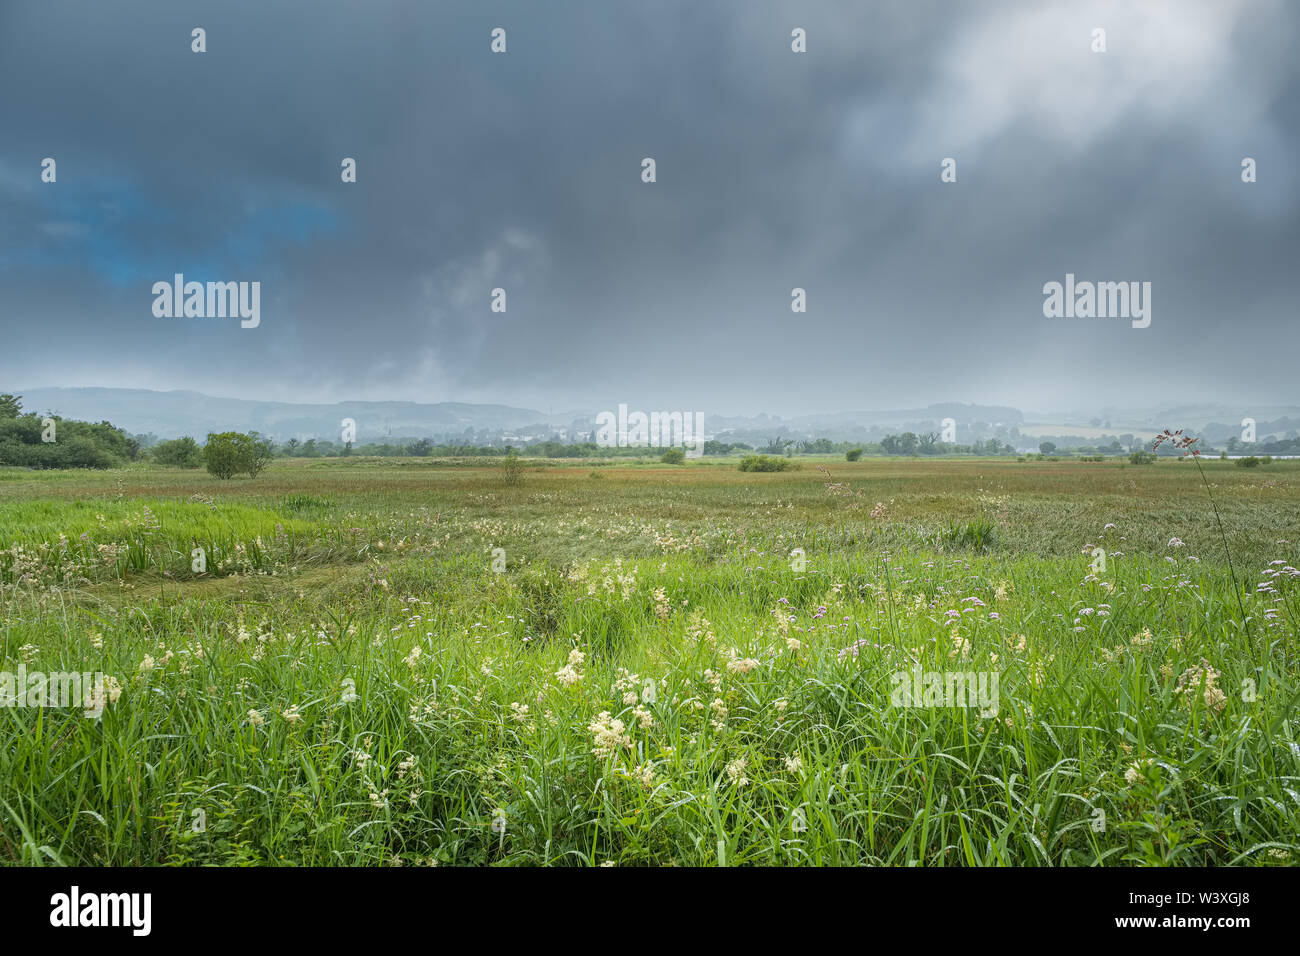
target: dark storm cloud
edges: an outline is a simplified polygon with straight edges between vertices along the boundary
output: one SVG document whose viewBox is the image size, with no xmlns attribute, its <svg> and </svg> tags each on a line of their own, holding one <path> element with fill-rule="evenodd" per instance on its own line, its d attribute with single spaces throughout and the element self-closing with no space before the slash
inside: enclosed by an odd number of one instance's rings
<svg viewBox="0 0 1300 956">
<path fill-rule="evenodd" d="M 279 399 L 398 398 L 609 408 L 619 401 L 723 412 L 891 407 L 953 399 L 1052 407 L 1166 398 L 1288 401 L 1297 326 L 1291 278 L 1298 251 L 1296 7 L 1268 2 L 1036 4 L 694 2 L 336 3 L 45 3 L 0 7 L 0 333 L 0 379 L 17 385 L 137 385 Z M 1153 324 L 1043 318 L 1041 286 L 1073 272 L 1081 279 L 1153 282 Z M 154 318 L 150 285 L 180 272 L 195 280 L 262 282 L 262 322 Z M 1240 182 L 1242 156 L 1259 161 L 1259 183 Z M 957 158 L 958 183 L 940 184 L 939 161 Z M 38 182 L 44 156 L 58 160 L 58 183 Z M 807 289 L 809 313 L 791 314 L 790 290 Z M 808 30 L 808 54 L 790 52 L 791 28 Z M 340 183 L 342 157 L 357 158 L 358 183 Z M 508 313 L 489 312 L 489 292 L 507 289 Z M 492 55 L 489 32 L 507 29 L 508 53 Z M 190 52 L 190 30 L 207 29 L 207 53 Z M 658 183 L 639 181 L 644 156 L 656 158 Z M 1089 51 L 1092 28 L 1107 29 L 1107 53 Z"/>
</svg>

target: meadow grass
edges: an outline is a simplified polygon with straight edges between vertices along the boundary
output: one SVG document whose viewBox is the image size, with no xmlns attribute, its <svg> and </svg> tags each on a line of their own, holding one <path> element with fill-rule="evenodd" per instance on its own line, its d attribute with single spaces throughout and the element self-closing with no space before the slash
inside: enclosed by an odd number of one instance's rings
<svg viewBox="0 0 1300 956">
<path fill-rule="evenodd" d="M 811 461 L 793 473 L 738 473 L 735 460 L 673 467 L 632 462 L 529 462 L 519 485 L 508 485 L 495 462 L 348 459 L 278 462 L 260 478 L 219 482 L 205 474 L 140 465 L 109 473 L 0 470 L 0 671 L 101 671 L 110 678 L 98 719 L 71 708 L 0 706 L 0 859 L 18 864 L 1130 865 L 1134 864 L 1291 865 L 1300 851 L 1300 749 L 1296 647 L 1300 466 L 1281 462 L 1252 471 L 1204 461 L 1239 579 L 1233 581 L 1205 488 L 1193 465 L 971 460 Z M 996 674 L 996 707 L 898 702 L 899 674 Z"/>
</svg>

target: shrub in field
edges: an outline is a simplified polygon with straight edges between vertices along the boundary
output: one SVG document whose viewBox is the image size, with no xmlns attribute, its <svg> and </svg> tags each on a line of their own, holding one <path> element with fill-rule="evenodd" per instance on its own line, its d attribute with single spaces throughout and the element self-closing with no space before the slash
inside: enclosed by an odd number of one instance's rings
<svg viewBox="0 0 1300 956">
<path fill-rule="evenodd" d="M 523 466 L 521 461 L 517 454 L 512 451 L 503 459 L 502 465 L 502 469 L 504 481 L 510 485 L 517 485 L 522 481 L 523 475 Z"/>
<path fill-rule="evenodd" d="M 661 457 L 660 461 L 665 464 L 676 465 L 684 464 L 685 460 L 685 453 L 683 449 L 679 448 L 668 448 Z"/>
<path fill-rule="evenodd" d="M 193 438 L 186 436 L 178 439 L 161 442 L 152 449 L 153 458 L 159 464 L 187 468 L 197 468 L 203 465 L 203 452 Z"/>
<path fill-rule="evenodd" d="M 245 434 L 231 431 L 224 433 L 209 433 L 204 450 L 204 459 L 208 471 L 219 479 L 228 480 L 236 474 L 245 473 L 254 478 L 268 465 L 271 455 L 269 444 L 255 434 Z"/>
<path fill-rule="evenodd" d="M 857 461 L 861 458 L 863 451 L 861 448 L 854 448 L 846 451 L 846 461 L 853 462 Z"/>
<path fill-rule="evenodd" d="M 1134 465 L 1142 465 L 1151 464 L 1156 461 L 1156 455 L 1142 450 L 1139 450 L 1132 453 L 1129 457 L 1130 463 Z"/>
<path fill-rule="evenodd" d="M 1261 464 L 1261 460 L 1254 456 L 1249 456 L 1244 458 L 1240 458 L 1235 461 L 1236 467 L 1253 468 L 1258 466 Z"/>
<path fill-rule="evenodd" d="M 739 464 L 739 470 L 743 472 L 777 472 L 798 469 L 797 463 L 789 460 L 769 455 L 750 455 L 744 457 Z"/>
</svg>

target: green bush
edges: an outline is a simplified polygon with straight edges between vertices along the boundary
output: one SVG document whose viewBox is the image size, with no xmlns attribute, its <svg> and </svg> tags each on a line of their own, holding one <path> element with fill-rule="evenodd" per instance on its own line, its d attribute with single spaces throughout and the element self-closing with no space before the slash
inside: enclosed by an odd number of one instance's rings
<svg viewBox="0 0 1300 956">
<path fill-rule="evenodd" d="M 6 394 L 0 395 L 0 464 L 40 469 L 65 468 L 105 468 L 116 467 L 136 459 L 139 453 L 139 443 L 106 421 L 95 424 L 63 418 L 53 415 L 21 414 L 21 396 Z M 53 424 L 45 425 L 47 417 Z"/>
<path fill-rule="evenodd" d="M 1154 453 L 1141 450 L 1132 453 L 1129 457 L 1130 463 L 1134 465 L 1143 465 L 1155 463 L 1157 457 Z"/>
<path fill-rule="evenodd" d="M 743 472 L 778 472 L 798 469 L 798 464 L 787 459 L 768 455 L 750 455 L 744 457 L 739 464 L 739 470 Z"/>
<path fill-rule="evenodd" d="M 858 461 L 861 457 L 863 452 L 862 448 L 853 448 L 846 451 L 845 455 L 847 461 L 852 462 Z"/>
<path fill-rule="evenodd" d="M 186 436 L 179 439 L 164 441 L 153 447 L 152 452 L 153 458 L 158 464 L 186 468 L 197 468 L 203 465 L 203 451 L 193 438 Z"/>
<path fill-rule="evenodd" d="M 1254 456 L 1248 456 L 1248 457 L 1236 459 L 1235 464 L 1237 467 L 1252 468 L 1257 467 L 1262 463 L 1260 459 Z"/>
<path fill-rule="evenodd" d="M 228 480 L 238 473 L 252 473 L 253 463 L 252 438 L 248 435 L 232 431 L 224 433 L 209 433 L 204 450 L 204 460 L 209 473 L 222 480 Z"/>
<path fill-rule="evenodd" d="M 660 461 L 665 464 L 676 465 L 684 464 L 685 460 L 685 453 L 683 449 L 679 448 L 668 448 L 661 457 Z"/>
<path fill-rule="evenodd" d="M 523 467 L 520 457 L 512 450 L 504 458 L 502 464 L 502 469 L 504 481 L 509 485 L 517 485 L 522 481 L 523 475 Z"/>
<path fill-rule="evenodd" d="M 230 431 L 223 433 L 209 433 L 202 454 L 209 472 L 220 479 L 228 480 L 236 474 L 245 473 L 254 478 L 266 468 L 273 456 L 272 446 L 269 440 L 262 438 L 256 431 L 247 434 Z"/>
</svg>

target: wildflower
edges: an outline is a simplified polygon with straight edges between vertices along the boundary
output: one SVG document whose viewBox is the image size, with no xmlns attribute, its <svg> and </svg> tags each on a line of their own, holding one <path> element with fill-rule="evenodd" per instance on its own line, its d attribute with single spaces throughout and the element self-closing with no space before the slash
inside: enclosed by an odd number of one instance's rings
<svg viewBox="0 0 1300 956">
<path fill-rule="evenodd" d="M 1207 708 L 1217 713 L 1222 710 L 1226 703 L 1226 695 L 1215 685 L 1221 674 L 1202 658 L 1199 666 L 1194 665 L 1183 672 L 1179 677 L 1174 693 L 1183 696 L 1184 701 L 1190 705 L 1193 692 L 1199 688 L 1203 688 L 1202 698 Z"/>
<path fill-rule="evenodd" d="M 665 588 L 660 587 L 655 589 L 653 593 L 654 605 L 654 612 L 657 619 L 664 620 L 669 617 L 671 610 L 671 605 L 667 597 Z"/>
<path fill-rule="evenodd" d="M 557 671 L 555 675 L 562 685 L 569 687 L 581 682 L 583 675 L 578 669 L 584 662 L 586 656 L 579 650 L 575 648 L 570 651 L 567 664 Z"/>
<path fill-rule="evenodd" d="M 727 669 L 729 673 L 746 674 L 757 668 L 760 662 L 758 660 L 750 658 L 739 658 L 735 656 L 736 650 L 732 649 L 732 658 L 727 665 Z"/>
<path fill-rule="evenodd" d="M 747 764 L 747 758 L 743 756 L 729 762 L 726 766 L 726 773 L 730 781 L 736 784 L 737 787 L 744 787 L 750 783 L 748 777 L 744 774 Z"/>
<path fill-rule="evenodd" d="M 801 755 L 795 754 L 785 757 L 785 766 L 787 771 L 793 773 L 800 773 L 802 766 Z"/>
<path fill-rule="evenodd" d="M 719 730 L 723 729 L 724 723 L 728 716 L 729 711 L 722 700 L 718 698 L 711 703 L 710 708 L 714 715 L 711 721 L 711 723 L 715 730 Z"/>
<path fill-rule="evenodd" d="M 588 730 L 593 734 L 594 744 L 592 752 L 597 757 L 614 757 L 620 748 L 630 748 L 632 744 L 631 738 L 626 734 L 624 722 L 614 717 L 607 711 L 602 711 L 593 722 L 588 725 Z"/>
<path fill-rule="evenodd" d="M 1124 775 L 1126 782 L 1129 786 L 1133 786 L 1139 782 L 1143 783 L 1147 782 L 1143 772 L 1155 763 L 1153 759 L 1149 759 L 1135 761 L 1129 766 Z"/>
<path fill-rule="evenodd" d="M 249 721 L 252 726 L 261 726 L 264 722 L 264 715 L 256 709 L 250 709 L 247 716 Z"/>
<path fill-rule="evenodd" d="M 286 710 L 281 712 L 282 717 L 291 724 L 295 724 L 301 720 L 302 716 L 299 712 L 299 707 L 295 704 L 290 707 Z"/>
</svg>

